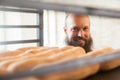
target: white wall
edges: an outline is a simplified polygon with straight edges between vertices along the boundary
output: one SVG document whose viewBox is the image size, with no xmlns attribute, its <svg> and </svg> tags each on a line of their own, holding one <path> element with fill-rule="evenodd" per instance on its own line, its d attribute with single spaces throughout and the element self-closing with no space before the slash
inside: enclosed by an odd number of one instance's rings
<svg viewBox="0 0 120 80">
<path fill-rule="evenodd" d="M 120 19 L 111 18 L 99 17 L 92 16 L 90 17 L 91 21 L 91 32 L 94 42 L 94 46 L 97 50 L 98 49 L 102 47 L 106 47 L 109 46 L 115 48 L 115 49 L 120 48 L 120 36 L 119 38 L 120 30 Z"/>
<path fill-rule="evenodd" d="M 50 11 L 45 10 L 44 13 L 44 46 L 62 46 L 63 44 L 63 40 L 64 36 L 63 38 L 64 34 L 63 30 L 64 24 L 64 19 L 66 14 L 64 12 L 60 12 Z"/>
</svg>

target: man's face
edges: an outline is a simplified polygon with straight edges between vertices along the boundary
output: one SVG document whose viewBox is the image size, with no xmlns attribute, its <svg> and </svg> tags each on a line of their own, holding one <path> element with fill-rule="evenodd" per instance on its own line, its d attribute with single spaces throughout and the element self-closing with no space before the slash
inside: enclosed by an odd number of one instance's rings
<svg viewBox="0 0 120 80">
<path fill-rule="evenodd" d="M 87 44 L 88 44 L 91 38 L 90 35 L 90 24 L 89 17 L 85 15 L 76 15 L 70 14 L 72 15 L 69 15 L 66 22 L 67 30 L 66 32 L 67 36 L 67 43 L 72 45 L 75 46 L 79 46 L 83 47 Z"/>
</svg>

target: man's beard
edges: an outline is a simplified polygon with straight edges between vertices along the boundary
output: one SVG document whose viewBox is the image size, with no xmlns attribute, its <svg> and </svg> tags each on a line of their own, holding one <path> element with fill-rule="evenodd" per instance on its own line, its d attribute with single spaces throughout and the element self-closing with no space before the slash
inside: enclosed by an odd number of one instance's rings
<svg viewBox="0 0 120 80">
<path fill-rule="evenodd" d="M 67 36 L 65 39 L 65 43 L 68 45 L 75 46 L 79 46 L 83 48 L 85 48 L 83 49 L 87 52 L 85 53 L 92 51 L 93 43 L 92 37 L 90 36 L 91 37 L 87 40 L 81 37 L 75 37 L 70 40 L 69 40 Z M 77 42 L 80 41 L 80 40 L 86 43 L 83 45 L 78 44 Z"/>
</svg>

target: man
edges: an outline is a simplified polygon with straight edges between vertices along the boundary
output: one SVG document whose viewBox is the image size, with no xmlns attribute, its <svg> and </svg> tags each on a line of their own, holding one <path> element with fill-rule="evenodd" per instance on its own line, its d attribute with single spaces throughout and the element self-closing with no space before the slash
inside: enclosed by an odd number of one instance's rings
<svg viewBox="0 0 120 80">
<path fill-rule="evenodd" d="M 68 14 L 66 18 L 66 24 L 64 28 L 64 31 L 66 35 L 65 41 L 67 45 L 78 46 L 79 46 L 85 49 L 86 52 L 88 52 L 92 51 L 92 47 L 93 43 L 90 33 L 90 20 L 88 15 L 74 14 Z"/>
</svg>

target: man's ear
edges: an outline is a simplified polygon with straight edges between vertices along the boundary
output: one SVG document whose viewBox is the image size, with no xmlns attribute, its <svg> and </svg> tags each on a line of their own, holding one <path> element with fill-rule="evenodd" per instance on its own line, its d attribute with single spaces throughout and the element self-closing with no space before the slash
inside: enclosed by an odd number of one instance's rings
<svg viewBox="0 0 120 80">
<path fill-rule="evenodd" d="M 64 27 L 64 32 L 67 33 L 67 29 L 68 28 Z"/>
</svg>

